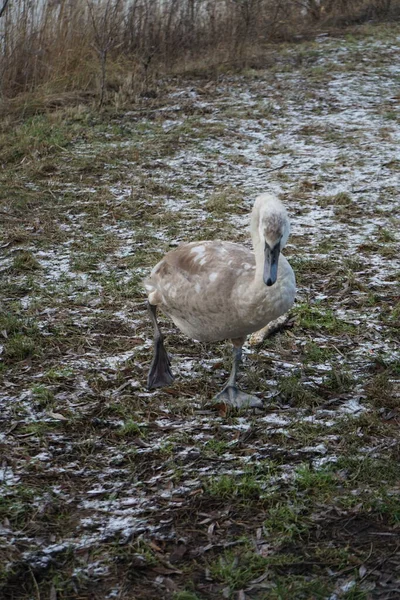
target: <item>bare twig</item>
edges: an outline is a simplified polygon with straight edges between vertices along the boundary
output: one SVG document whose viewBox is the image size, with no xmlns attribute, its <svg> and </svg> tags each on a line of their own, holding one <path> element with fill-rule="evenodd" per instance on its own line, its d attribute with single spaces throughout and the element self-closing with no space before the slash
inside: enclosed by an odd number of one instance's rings
<svg viewBox="0 0 400 600">
<path fill-rule="evenodd" d="M 116 0 L 114 6 L 112 6 L 112 0 L 107 0 L 103 13 L 101 17 L 95 11 L 93 0 L 87 0 L 87 4 L 94 35 L 94 47 L 99 57 L 101 70 L 99 108 L 103 105 L 105 97 L 107 66 L 107 60 L 109 52 L 114 44 L 117 27 L 117 22 L 116 18 L 121 2 L 120 0 Z"/>
<path fill-rule="evenodd" d="M 0 18 L 2 17 L 5 11 L 8 4 L 9 0 L 4 0 L 3 3 L 3 4 L 0 10 Z"/>
</svg>

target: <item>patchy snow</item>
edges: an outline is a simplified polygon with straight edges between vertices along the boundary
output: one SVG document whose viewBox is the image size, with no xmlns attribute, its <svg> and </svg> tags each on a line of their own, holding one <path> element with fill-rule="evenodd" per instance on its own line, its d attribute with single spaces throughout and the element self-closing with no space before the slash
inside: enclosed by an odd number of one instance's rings
<svg viewBox="0 0 400 600">
<path fill-rule="evenodd" d="M 17 483 L 20 479 L 19 475 L 14 474 L 13 469 L 7 465 L 3 465 L 0 469 L 0 482 L 7 486 L 7 485 L 11 485 Z"/>
<path fill-rule="evenodd" d="M 50 490 L 59 504 L 73 505 L 77 518 L 63 541 L 54 541 L 5 527 L 8 543 L 25 549 L 20 555 L 29 565 L 46 567 L 63 551 L 98 550 L 103 542 L 123 543 L 146 533 L 158 533 L 161 539 L 173 539 L 175 530 L 164 525 L 194 495 L 204 493 L 204 482 L 224 475 L 240 479 L 253 466 L 263 467 L 277 457 L 277 474 L 262 483 L 266 487 L 291 484 L 300 461 L 308 462 L 317 470 L 338 461 L 340 438 L 335 428 L 341 420 L 358 418 L 371 412 L 364 390 L 373 360 L 399 361 L 400 351 L 386 324 L 398 299 L 399 253 L 384 254 L 397 242 L 382 242 L 382 231 L 397 235 L 395 208 L 400 188 L 398 172 L 390 166 L 397 156 L 400 128 L 398 120 L 386 118 L 382 98 L 397 112 L 398 108 L 390 97 L 400 71 L 397 65 L 385 65 L 385 74 L 370 68 L 358 74 L 334 69 L 317 97 L 308 90 L 302 73 L 295 68 L 251 79 L 236 75 L 218 79 L 215 95 L 201 97 L 192 86 L 168 94 L 173 106 L 161 107 L 161 126 L 167 135 L 186 123 L 183 100 L 201 111 L 188 143 L 151 162 L 151 168 L 129 164 L 129 173 L 121 172 L 121 180 L 106 180 L 114 165 L 104 165 L 105 174 L 95 187 L 62 183 L 63 191 L 74 192 L 77 202 L 59 226 L 66 239 L 50 249 L 27 246 L 40 263 L 36 289 L 25 289 L 16 302 L 23 316 L 35 317 L 40 333 L 52 349 L 42 365 L 40 355 L 17 366 L 24 376 L 18 382 L 8 370 L 0 396 L 0 419 L 8 425 L 0 437 L 15 461 L 0 468 L 0 480 L 8 493 L 35 471 L 51 482 L 47 490 L 38 490 L 34 506 L 45 511 Z M 201 239 L 203 229 L 226 239 L 242 240 L 248 245 L 248 214 L 255 195 L 267 189 L 278 193 L 289 207 L 293 235 L 287 251 L 293 261 L 308 258 L 310 272 L 323 258 L 342 268 L 346 259 L 362 257 L 360 268 L 348 269 L 361 289 L 346 288 L 348 274 L 340 275 L 339 284 L 316 269 L 314 281 L 303 284 L 299 268 L 299 300 L 332 312 L 340 321 L 355 326 L 356 334 L 293 327 L 291 342 L 282 347 L 266 342 L 255 350 L 245 346 L 246 359 L 241 374 L 246 390 L 259 385 L 255 393 L 266 400 L 264 413 L 222 417 L 202 405 L 224 381 L 223 348 L 183 342 L 169 321 L 160 317 L 177 382 L 168 390 L 147 392 L 144 384 L 151 359 L 152 333 L 140 292 L 118 288 L 144 276 L 151 267 L 146 261 L 146 251 L 171 249 L 183 240 Z M 299 406 L 279 392 L 283 379 L 301 371 L 304 388 L 317 394 L 332 369 L 349 369 L 357 381 L 345 392 L 328 391 L 320 406 Z M 172 189 L 140 202 L 174 217 L 172 225 L 146 219 L 146 212 L 133 212 L 135 191 L 141 192 L 144 178 Z M 114 241 L 96 265 L 78 273 L 73 266 L 85 241 L 108 236 Z M 221 189 L 240 193 L 238 215 L 228 207 L 224 214 L 211 214 L 206 201 Z M 349 51 L 322 37 L 318 43 L 323 48 L 316 64 L 344 64 Z M 93 203 L 100 188 L 108 192 L 107 206 L 99 205 L 98 238 L 86 227 L 94 218 Z M 100 577 L 108 572 L 101 559 L 73 571 L 73 577 Z M 301 363 L 309 341 L 332 354 L 332 358 Z M 54 394 L 53 405 L 43 408 L 34 398 L 32 386 L 43 384 Z M 304 427 L 323 431 L 313 445 L 298 433 Z M 114 142 L 111 133 L 103 144 L 131 150 L 135 140 Z M 94 156 L 97 148 L 79 142 L 81 156 Z M 14 256 L 7 254 L 1 260 L 0 268 L 6 276 Z M 380 455 L 372 443 L 359 450 L 359 455 Z M 346 581 L 331 600 L 350 590 L 354 582 Z M 130 420 L 137 422 L 137 431 L 125 432 L 124 425 Z M 14 283 L 29 283 L 28 275 L 12 275 Z M 143 264 L 138 266 L 133 260 L 138 249 L 143 253 Z M 200 262 L 204 248 L 199 243 L 193 251 Z M 121 592 L 117 585 L 107 594 L 111 599 Z M 333 196 L 348 193 L 343 206 Z M 369 305 L 370 294 L 377 294 L 382 300 Z M 109 209 L 127 209 L 116 218 Z M 356 41 L 362 57 L 364 41 Z M 135 226 L 146 232 L 137 238 Z M 362 245 L 378 244 L 367 252 Z M 262 382 L 254 369 L 263 369 Z M 320 243 L 331 245 L 320 252 Z M 173 192 L 179 180 L 179 194 Z"/>
</svg>

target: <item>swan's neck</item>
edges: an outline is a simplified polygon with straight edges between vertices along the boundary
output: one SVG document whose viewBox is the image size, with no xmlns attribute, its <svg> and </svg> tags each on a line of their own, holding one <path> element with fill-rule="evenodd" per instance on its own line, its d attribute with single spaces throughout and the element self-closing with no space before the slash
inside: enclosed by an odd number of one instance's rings
<svg viewBox="0 0 400 600">
<path fill-rule="evenodd" d="M 271 251 L 279 244 L 279 248 L 283 249 L 287 241 L 290 230 L 290 226 L 285 208 L 277 198 L 267 193 L 258 196 L 254 204 L 251 216 L 251 234 L 255 256 L 256 265 L 255 280 L 255 284 L 263 289 L 265 288 L 264 277 L 265 247 L 267 243 Z"/>
<path fill-rule="evenodd" d="M 265 258 L 264 253 L 264 249 L 265 243 L 260 234 L 259 227 L 259 215 L 258 210 L 253 210 L 251 220 L 251 235 L 255 257 L 256 267 L 254 279 L 254 284 L 257 286 L 265 286 L 263 279 L 264 263 Z"/>
</svg>

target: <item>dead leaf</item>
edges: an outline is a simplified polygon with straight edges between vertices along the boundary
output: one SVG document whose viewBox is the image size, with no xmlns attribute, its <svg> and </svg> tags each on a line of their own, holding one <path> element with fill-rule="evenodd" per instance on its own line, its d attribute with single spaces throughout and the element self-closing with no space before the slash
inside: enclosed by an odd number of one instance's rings
<svg viewBox="0 0 400 600">
<path fill-rule="evenodd" d="M 172 592 L 176 592 L 178 588 L 177 584 L 170 578 L 166 577 L 164 578 L 163 579 L 163 584 L 168 590 Z"/>
<path fill-rule="evenodd" d="M 171 564 L 171 567 L 167 567 L 162 565 L 158 565 L 158 566 L 152 568 L 152 572 L 163 575 L 178 574 L 182 574 L 182 571 L 174 568 L 173 568 Z"/>
<path fill-rule="evenodd" d="M 212 522 L 209 526 L 207 530 L 207 534 L 208 536 L 212 536 L 215 528 L 215 522 Z"/>
<path fill-rule="evenodd" d="M 259 555 L 263 557 L 267 557 L 268 556 L 271 554 L 271 545 L 269 544 L 263 544 L 259 547 L 258 551 Z"/>
<path fill-rule="evenodd" d="M 162 553 L 163 551 L 161 547 L 157 545 L 154 541 L 150 541 L 149 544 L 150 548 L 157 552 L 161 552 Z"/>
<path fill-rule="evenodd" d="M 47 414 L 54 419 L 58 420 L 67 421 L 68 419 L 63 415 L 62 414 L 50 411 L 48 411 Z"/>
<path fill-rule="evenodd" d="M 222 402 L 218 403 L 214 403 L 212 406 L 213 409 L 217 411 L 219 416 L 223 417 L 227 417 L 226 416 L 228 412 L 228 405 Z"/>
<path fill-rule="evenodd" d="M 19 423 L 20 422 L 16 422 L 14 423 L 13 423 L 9 429 L 5 432 L 5 436 L 6 435 L 10 433 L 16 429 L 18 427 Z"/>
<path fill-rule="evenodd" d="M 172 564 L 179 562 L 180 562 L 183 557 L 186 553 L 187 552 L 187 548 L 185 544 L 180 544 L 174 548 L 170 554 L 169 558 L 169 562 Z"/>
<path fill-rule="evenodd" d="M 139 438 L 134 438 L 132 441 L 135 445 L 141 448 L 149 448 L 151 445 L 143 440 L 142 438 L 138 437 Z"/>
</svg>

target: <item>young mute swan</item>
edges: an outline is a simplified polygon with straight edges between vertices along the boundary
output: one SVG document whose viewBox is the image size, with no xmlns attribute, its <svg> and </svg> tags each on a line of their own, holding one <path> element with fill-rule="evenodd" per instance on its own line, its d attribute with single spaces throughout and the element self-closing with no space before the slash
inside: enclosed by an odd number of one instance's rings
<svg viewBox="0 0 400 600">
<path fill-rule="evenodd" d="M 169 359 L 164 347 L 162 334 L 156 319 L 157 306 L 170 317 L 177 327 L 190 338 L 205 342 L 231 339 L 234 347 L 233 366 L 228 382 L 214 400 L 236 407 L 262 407 L 262 400 L 241 391 L 236 387 L 236 376 L 242 353 L 242 345 L 248 335 L 259 330 L 289 310 L 293 304 L 295 295 L 295 279 L 293 271 L 285 257 L 281 253 L 289 237 L 290 227 L 286 209 L 276 197 L 267 192 L 256 198 L 251 215 L 251 234 L 254 252 L 239 244 L 218 240 L 186 243 L 167 253 L 153 269 L 144 284 L 148 294 L 148 309 L 154 329 L 154 355 L 147 382 L 150 389 L 169 385 L 173 380 Z"/>
</svg>

